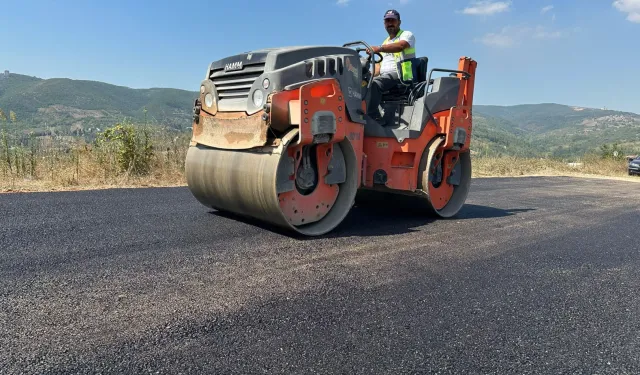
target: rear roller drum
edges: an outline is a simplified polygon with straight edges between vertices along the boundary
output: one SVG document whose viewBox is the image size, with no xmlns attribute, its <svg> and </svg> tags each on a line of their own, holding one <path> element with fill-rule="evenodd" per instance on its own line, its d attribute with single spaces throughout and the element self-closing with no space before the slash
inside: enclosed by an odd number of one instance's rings
<svg viewBox="0 0 640 375">
<path fill-rule="evenodd" d="M 355 152 L 347 138 L 340 143 L 297 146 L 294 142 L 298 131 L 294 129 L 284 137 L 278 146 L 247 150 L 224 150 L 205 147 L 200 145 L 189 148 L 186 160 L 186 173 L 188 186 L 194 196 L 204 205 L 219 210 L 254 218 L 310 236 L 322 235 L 334 229 L 347 215 L 353 203 L 357 189 L 357 166 Z"/>
<path fill-rule="evenodd" d="M 424 192 L 429 209 L 440 217 L 447 218 L 456 215 L 463 206 L 468 195 L 471 181 L 471 160 L 469 151 L 461 152 L 454 150 L 443 150 L 439 148 L 445 140 L 442 136 L 432 141 L 425 150 L 420 165 L 418 180 L 419 184 L 418 188 Z"/>
<path fill-rule="evenodd" d="M 441 150 L 445 137 L 438 137 L 428 144 L 422 155 L 418 171 L 416 191 L 386 190 L 361 189 L 355 201 L 363 207 L 379 209 L 386 214 L 391 213 L 399 216 L 413 215 L 422 216 L 426 214 L 430 214 L 443 218 L 448 218 L 456 215 L 465 203 L 469 191 L 471 180 L 471 159 L 468 151 L 462 153 L 452 150 Z"/>
</svg>

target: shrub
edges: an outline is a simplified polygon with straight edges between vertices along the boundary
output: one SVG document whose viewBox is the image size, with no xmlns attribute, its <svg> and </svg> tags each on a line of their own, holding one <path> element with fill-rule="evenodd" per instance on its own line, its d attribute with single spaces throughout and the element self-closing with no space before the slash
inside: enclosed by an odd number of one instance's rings
<svg viewBox="0 0 640 375">
<path fill-rule="evenodd" d="M 136 175 L 145 175 L 150 172 L 153 155 L 153 146 L 150 138 L 149 131 L 146 127 L 142 128 L 137 128 L 130 124 L 125 123 L 123 124 L 117 124 L 113 127 L 107 129 L 98 135 L 95 142 L 97 147 L 115 152 L 120 172 L 124 172 Z"/>
<path fill-rule="evenodd" d="M 624 159 L 624 153 L 618 143 L 615 143 L 612 145 L 605 144 L 601 146 L 601 156 L 603 159 L 622 160 Z"/>
</svg>

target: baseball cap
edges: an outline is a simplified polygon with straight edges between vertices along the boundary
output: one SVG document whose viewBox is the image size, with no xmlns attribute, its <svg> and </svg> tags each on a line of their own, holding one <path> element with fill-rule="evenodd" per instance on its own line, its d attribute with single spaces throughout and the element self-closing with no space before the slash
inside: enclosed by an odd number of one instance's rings
<svg viewBox="0 0 640 375">
<path fill-rule="evenodd" d="M 392 9 L 385 12 L 384 18 L 385 19 L 391 18 L 400 20 L 400 14 L 395 10 Z"/>
</svg>

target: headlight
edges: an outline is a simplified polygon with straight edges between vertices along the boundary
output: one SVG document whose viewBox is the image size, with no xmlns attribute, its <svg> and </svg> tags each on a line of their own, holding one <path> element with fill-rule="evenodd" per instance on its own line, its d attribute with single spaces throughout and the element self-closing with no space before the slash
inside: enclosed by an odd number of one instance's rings
<svg viewBox="0 0 640 375">
<path fill-rule="evenodd" d="M 213 105 L 213 95 L 211 93 L 207 93 L 205 96 L 205 105 L 208 107 L 212 107 Z"/>
<path fill-rule="evenodd" d="M 253 102 L 256 107 L 261 107 L 263 103 L 263 95 L 262 91 L 258 90 L 257 90 L 253 92 L 252 98 Z"/>
</svg>

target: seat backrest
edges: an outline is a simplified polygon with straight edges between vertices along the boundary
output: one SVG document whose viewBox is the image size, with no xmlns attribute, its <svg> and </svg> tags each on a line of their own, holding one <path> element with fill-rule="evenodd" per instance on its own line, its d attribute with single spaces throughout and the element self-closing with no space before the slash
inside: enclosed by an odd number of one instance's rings
<svg viewBox="0 0 640 375">
<path fill-rule="evenodd" d="M 419 63 L 417 67 L 417 73 L 416 82 L 423 82 L 427 80 L 428 57 L 424 56 L 426 57 L 421 57 L 416 60 L 420 62 Z"/>
<path fill-rule="evenodd" d="M 405 84 L 413 83 L 417 83 L 421 82 L 426 81 L 427 75 L 428 57 L 422 57 L 418 58 L 411 58 L 406 60 L 411 61 L 413 70 L 413 80 L 410 82 L 403 79 L 401 68 L 401 62 L 398 62 L 398 70 L 400 73 L 400 79 L 405 82 Z"/>
</svg>

